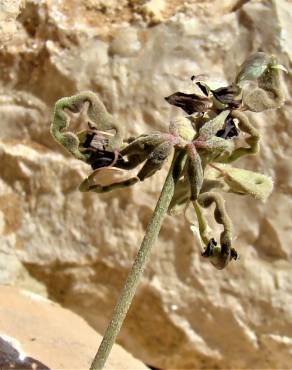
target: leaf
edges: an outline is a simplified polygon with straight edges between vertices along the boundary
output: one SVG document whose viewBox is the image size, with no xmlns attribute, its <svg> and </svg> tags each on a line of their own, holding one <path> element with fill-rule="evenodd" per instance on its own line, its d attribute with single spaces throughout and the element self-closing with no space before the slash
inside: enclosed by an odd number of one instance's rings
<svg viewBox="0 0 292 370">
<path fill-rule="evenodd" d="M 257 52 L 248 57 L 244 63 L 242 64 L 239 72 L 236 78 L 236 83 L 239 83 L 247 80 L 251 81 L 256 80 L 264 73 L 268 66 L 270 61 L 270 56 L 262 52 Z"/>
<path fill-rule="evenodd" d="M 225 121 L 230 112 L 229 110 L 224 110 L 226 111 L 223 111 L 218 115 L 214 118 L 207 121 L 199 131 L 200 137 L 203 137 L 205 140 L 212 137 L 213 136 L 215 136 L 218 131 L 223 129 L 224 125 L 225 125 Z"/>
<path fill-rule="evenodd" d="M 187 141 L 192 141 L 197 133 L 193 125 L 191 120 L 187 117 L 179 117 L 170 121 L 169 132 L 173 135 L 178 136 L 183 139 Z"/>
<path fill-rule="evenodd" d="M 229 188 L 229 192 L 242 194 L 246 194 L 250 195 L 256 199 L 264 201 L 268 198 L 271 193 L 273 189 L 273 180 L 269 177 L 265 175 L 251 171 L 237 168 L 233 167 L 229 165 L 216 164 L 221 174 L 222 179 L 228 184 Z"/>
<path fill-rule="evenodd" d="M 231 152 L 233 150 L 234 146 L 234 144 L 232 140 L 230 140 L 224 139 L 220 137 L 215 136 L 206 141 L 206 142 L 210 147 L 210 149 L 207 148 L 206 150 L 211 152 L 209 153 L 214 156 L 214 154 L 223 154 L 227 152 Z"/>
</svg>

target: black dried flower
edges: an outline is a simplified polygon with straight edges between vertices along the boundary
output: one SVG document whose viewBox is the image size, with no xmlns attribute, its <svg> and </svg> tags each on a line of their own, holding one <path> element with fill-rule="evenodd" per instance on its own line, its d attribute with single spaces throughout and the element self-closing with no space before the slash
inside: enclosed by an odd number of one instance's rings
<svg viewBox="0 0 292 370">
<path fill-rule="evenodd" d="M 188 94 L 181 92 L 177 92 L 167 97 L 165 97 L 165 100 L 170 104 L 178 107 L 182 109 L 188 114 L 190 115 L 194 113 L 202 113 L 207 112 L 210 108 L 212 104 L 210 100 L 208 98 L 202 97 L 196 94 Z"/>
</svg>

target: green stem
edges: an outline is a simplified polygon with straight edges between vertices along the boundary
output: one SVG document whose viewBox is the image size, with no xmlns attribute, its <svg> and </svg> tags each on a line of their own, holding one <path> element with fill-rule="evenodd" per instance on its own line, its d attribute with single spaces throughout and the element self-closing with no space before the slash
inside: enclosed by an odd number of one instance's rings
<svg viewBox="0 0 292 370">
<path fill-rule="evenodd" d="M 180 153 L 176 152 L 173 159 L 171 167 L 169 171 L 152 217 L 147 227 L 145 235 L 123 289 L 118 301 L 113 311 L 111 320 L 106 330 L 102 341 L 95 357 L 91 365 L 90 370 L 99 370 L 103 368 L 122 325 L 131 303 L 144 270 L 151 248 L 158 236 L 162 223 L 164 217 L 167 211 L 174 193 L 174 189 L 177 178 L 176 170 L 181 158 Z"/>
<path fill-rule="evenodd" d="M 210 238 L 207 232 L 208 226 L 201 209 L 200 210 L 200 206 L 197 203 L 197 201 L 193 201 L 193 205 L 195 210 L 198 222 L 200 236 L 205 246 L 207 246 L 210 239 Z"/>
</svg>

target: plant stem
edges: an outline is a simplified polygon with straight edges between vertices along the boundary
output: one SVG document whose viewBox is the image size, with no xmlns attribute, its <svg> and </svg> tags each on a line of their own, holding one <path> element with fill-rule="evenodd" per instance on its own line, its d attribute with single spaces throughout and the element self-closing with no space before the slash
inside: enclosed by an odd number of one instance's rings
<svg viewBox="0 0 292 370">
<path fill-rule="evenodd" d="M 107 359 L 125 318 L 131 303 L 144 270 L 151 248 L 158 236 L 162 223 L 164 217 L 166 213 L 174 193 L 175 184 L 177 177 L 175 169 L 181 158 L 180 152 L 175 152 L 174 157 L 162 190 L 156 206 L 146 230 L 145 235 L 123 289 L 118 301 L 113 311 L 111 320 L 106 330 L 102 341 L 89 370 L 102 370 Z"/>
<path fill-rule="evenodd" d="M 210 239 L 207 232 L 208 226 L 203 214 L 202 211 L 197 203 L 197 201 L 193 201 L 193 205 L 195 210 L 198 222 L 199 227 L 199 231 L 201 239 L 205 245 L 206 246 L 208 246 L 208 243 Z"/>
</svg>

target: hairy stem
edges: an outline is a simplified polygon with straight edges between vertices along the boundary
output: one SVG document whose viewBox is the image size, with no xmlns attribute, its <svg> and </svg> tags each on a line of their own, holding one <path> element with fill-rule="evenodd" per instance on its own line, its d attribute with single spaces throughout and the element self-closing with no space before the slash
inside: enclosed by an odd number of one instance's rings
<svg viewBox="0 0 292 370">
<path fill-rule="evenodd" d="M 193 201 L 193 205 L 195 210 L 198 222 L 200 236 L 205 246 L 209 246 L 208 245 L 210 238 L 207 231 L 208 227 L 207 222 L 204 216 L 200 207 L 197 202 L 198 201 Z"/>
<path fill-rule="evenodd" d="M 98 370 L 103 368 L 118 334 L 120 330 L 129 308 L 135 293 L 146 264 L 151 248 L 159 234 L 163 219 L 166 213 L 174 193 L 175 182 L 177 181 L 177 167 L 181 159 L 180 153 L 176 151 L 171 166 L 152 217 L 147 227 L 143 241 L 137 254 L 133 265 L 118 301 L 113 311 L 112 317 L 99 348 L 90 368 L 92 370 Z"/>
</svg>

